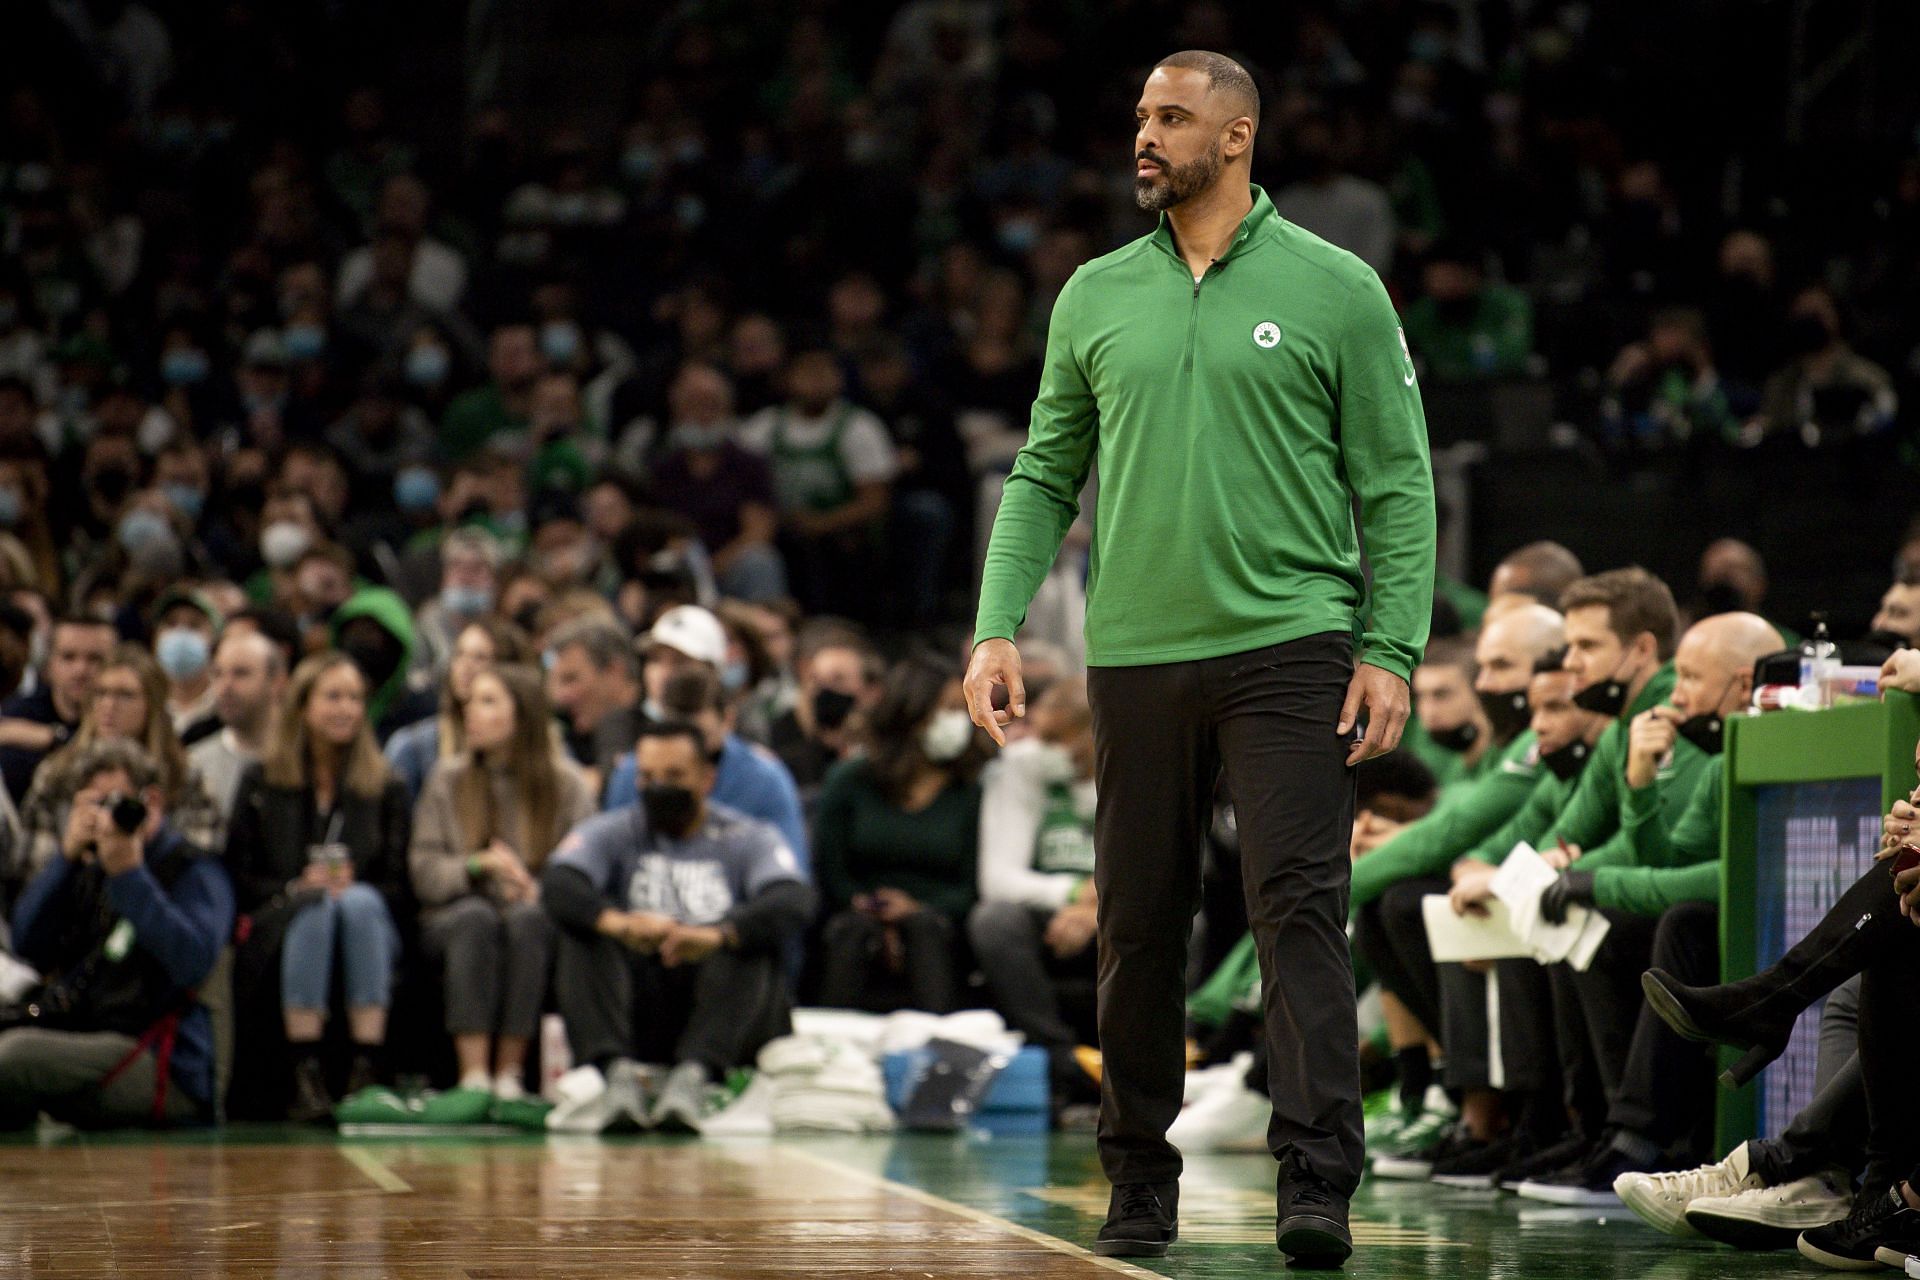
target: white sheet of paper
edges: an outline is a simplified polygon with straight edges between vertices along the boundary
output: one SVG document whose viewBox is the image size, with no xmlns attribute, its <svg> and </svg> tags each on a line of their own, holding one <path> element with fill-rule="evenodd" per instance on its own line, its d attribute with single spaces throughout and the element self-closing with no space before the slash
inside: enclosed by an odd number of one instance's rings
<svg viewBox="0 0 1920 1280">
<path fill-rule="evenodd" d="M 1431 952 L 1435 962 L 1448 963 L 1530 957 L 1533 953 L 1529 945 L 1511 930 L 1507 906 L 1497 899 L 1487 901 L 1488 916 L 1456 916 L 1447 895 L 1435 894 L 1422 897 L 1422 910 Z"/>
<path fill-rule="evenodd" d="M 1544 964 L 1567 962 L 1577 971 L 1585 972 L 1610 929 L 1610 923 L 1600 914 L 1578 906 L 1571 908 L 1564 923 L 1552 926 L 1538 914 L 1541 894 L 1559 875 L 1528 843 L 1518 842 L 1496 873 L 1490 886 L 1494 895 L 1508 907 L 1510 929 L 1528 944 L 1534 957 Z"/>
</svg>

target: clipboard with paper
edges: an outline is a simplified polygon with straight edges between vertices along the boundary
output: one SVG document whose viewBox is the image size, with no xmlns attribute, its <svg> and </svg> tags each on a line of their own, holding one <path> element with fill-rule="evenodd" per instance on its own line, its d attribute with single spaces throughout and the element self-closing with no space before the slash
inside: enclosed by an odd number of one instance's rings
<svg viewBox="0 0 1920 1280">
<path fill-rule="evenodd" d="M 1583 973 L 1590 966 L 1611 925 L 1601 913 L 1579 905 L 1569 909 L 1566 920 L 1558 925 L 1547 922 L 1540 914 L 1540 895 L 1558 874 L 1528 843 L 1518 843 L 1493 877 L 1486 917 L 1463 917 L 1455 915 L 1445 895 L 1431 895 L 1422 900 L 1423 914 L 1435 962 L 1458 962 L 1530 957 L 1544 964 L 1565 963 Z"/>
</svg>

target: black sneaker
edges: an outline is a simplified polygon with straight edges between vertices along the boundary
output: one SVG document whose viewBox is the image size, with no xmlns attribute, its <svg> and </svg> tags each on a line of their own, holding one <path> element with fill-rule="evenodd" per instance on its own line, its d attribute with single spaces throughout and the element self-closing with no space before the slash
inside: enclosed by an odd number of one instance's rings
<svg viewBox="0 0 1920 1280">
<path fill-rule="evenodd" d="M 1349 1202 L 1328 1181 L 1314 1172 L 1297 1150 L 1289 1150 L 1281 1164 L 1277 1192 L 1276 1245 L 1289 1258 L 1291 1266 L 1300 1269 L 1338 1269 L 1352 1255 L 1352 1239 L 1349 1227 Z"/>
<path fill-rule="evenodd" d="M 1475 1190 L 1494 1189 L 1500 1172 L 1530 1157 L 1533 1152 L 1533 1143 L 1523 1134 L 1511 1133 L 1490 1142 L 1469 1142 L 1447 1159 L 1435 1161 L 1430 1180 L 1438 1185 Z"/>
<path fill-rule="evenodd" d="M 1177 1238 L 1178 1182 L 1135 1183 L 1115 1185 L 1111 1193 L 1109 1214 L 1094 1242 L 1092 1253 L 1102 1256 L 1161 1257 Z"/>
<path fill-rule="evenodd" d="M 1834 1270 L 1872 1270 L 1881 1265 L 1903 1269 L 1907 1255 L 1920 1253 L 1920 1213 L 1909 1208 L 1897 1184 L 1882 1195 L 1862 1196 L 1850 1216 L 1842 1221 L 1803 1232 L 1798 1239 L 1798 1251 L 1807 1258 Z"/>
<path fill-rule="evenodd" d="M 1592 1149 L 1587 1159 L 1578 1166 L 1560 1173 L 1524 1181 L 1518 1188 L 1518 1194 L 1525 1198 L 1572 1207 L 1601 1208 L 1621 1206 L 1622 1202 L 1614 1189 L 1615 1180 L 1624 1174 L 1654 1172 L 1653 1167 L 1603 1141 Z"/>
<path fill-rule="evenodd" d="M 1499 1171 L 1496 1177 L 1496 1185 L 1506 1191 L 1517 1191 L 1524 1183 L 1561 1174 L 1583 1164 L 1597 1143 L 1596 1139 L 1584 1134 L 1574 1134 Z"/>
</svg>

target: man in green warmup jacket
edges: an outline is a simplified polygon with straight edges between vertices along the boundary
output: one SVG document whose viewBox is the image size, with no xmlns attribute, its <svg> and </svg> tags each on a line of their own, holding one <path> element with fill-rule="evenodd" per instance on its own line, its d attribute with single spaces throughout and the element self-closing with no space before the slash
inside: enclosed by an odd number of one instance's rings
<svg viewBox="0 0 1920 1280">
<path fill-rule="evenodd" d="M 1282 219 L 1249 175 L 1260 102 L 1250 77 L 1231 59 L 1198 51 L 1172 55 L 1152 71 L 1136 109 L 1136 197 L 1162 218 L 1153 233 L 1079 268 L 1057 298 L 1028 438 L 1007 481 L 988 550 L 966 692 L 975 720 L 995 736 L 1026 708 L 1014 638 L 1032 595 L 1052 564 L 1095 460 L 1101 468 L 1085 622 L 1100 801 L 1096 820 L 1100 1039 L 1105 1059 L 1099 1148 L 1114 1195 L 1094 1248 L 1103 1254 L 1160 1255 L 1176 1235 L 1179 1154 L 1164 1137 L 1182 1104 L 1185 959 L 1210 796 L 1223 765 L 1236 804 L 1251 923 L 1262 969 L 1273 1115 L 1268 1142 L 1279 1161 L 1277 1245 L 1297 1262 L 1337 1265 L 1351 1253 L 1346 1204 L 1362 1173 L 1362 1129 L 1351 967 L 1345 936 L 1354 764 L 1395 747 L 1409 710 L 1408 678 L 1427 640 L 1435 566 L 1435 513 L 1423 415 L 1410 354 L 1382 282 L 1362 261 Z"/>
</svg>

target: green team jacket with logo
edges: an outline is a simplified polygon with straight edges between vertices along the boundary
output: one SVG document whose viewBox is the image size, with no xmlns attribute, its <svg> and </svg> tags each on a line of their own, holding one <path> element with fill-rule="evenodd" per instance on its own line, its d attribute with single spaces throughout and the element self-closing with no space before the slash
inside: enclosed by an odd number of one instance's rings
<svg viewBox="0 0 1920 1280">
<path fill-rule="evenodd" d="M 1631 838 L 1631 859 L 1597 868 L 1594 882 L 1596 901 L 1602 907 L 1655 917 L 1681 902 L 1700 901 L 1718 902 L 1721 890 L 1721 843 L 1725 756 L 1709 756 L 1683 806 L 1675 813 L 1669 799 L 1660 796 L 1658 786 L 1626 790 L 1623 800 L 1623 823 Z"/>
<path fill-rule="evenodd" d="M 1563 840 L 1582 849 L 1581 870 L 1596 870 L 1613 862 L 1631 859 L 1632 834 L 1622 824 L 1627 788 L 1625 774 L 1629 727 L 1633 717 L 1668 700 L 1676 680 L 1670 663 L 1659 669 L 1622 715 L 1604 729 L 1584 770 L 1571 786 L 1563 784 L 1557 793 L 1536 793 L 1510 823 L 1485 841 L 1469 855 L 1492 865 L 1501 864 L 1517 842 L 1525 841 L 1543 853 Z M 1653 788 L 1659 803 L 1672 815 L 1690 795 L 1709 757 L 1685 740 L 1677 740 L 1670 760 L 1662 764 Z"/>
<path fill-rule="evenodd" d="M 1445 874 L 1453 862 L 1505 823 L 1525 804 L 1545 772 L 1537 760 L 1537 737 L 1527 729 L 1503 750 L 1489 756 L 1493 764 L 1476 778 L 1447 793 L 1431 813 L 1416 821 L 1353 864 L 1351 901 L 1354 910 L 1376 899 L 1392 885 L 1411 878 Z"/>
<path fill-rule="evenodd" d="M 1410 358 L 1386 289 L 1366 263 L 1280 218 L 1263 190 L 1253 187 L 1254 204 L 1228 249 L 1196 282 L 1177 252 L 1165 217 L 1154 233 L 1078 268 L 1055 303 L 1030 433 L 1006 483 L 985 563 L 975 639 L 1013 638 L 1078 509 L 1078 496 L 1096 460 L 1100 471 L 1085 632 L 1090 665 L 1125 666 L 1205 659 L 1334 630 L 1358 634 L 1360 659 L 1408 678 L 1427 642 L 1435 568 L 1435 510 L 1423 412 Z M 1353 515 L 1357 498 L 1372 582 L 1370 596 Z"/>
</svg>

